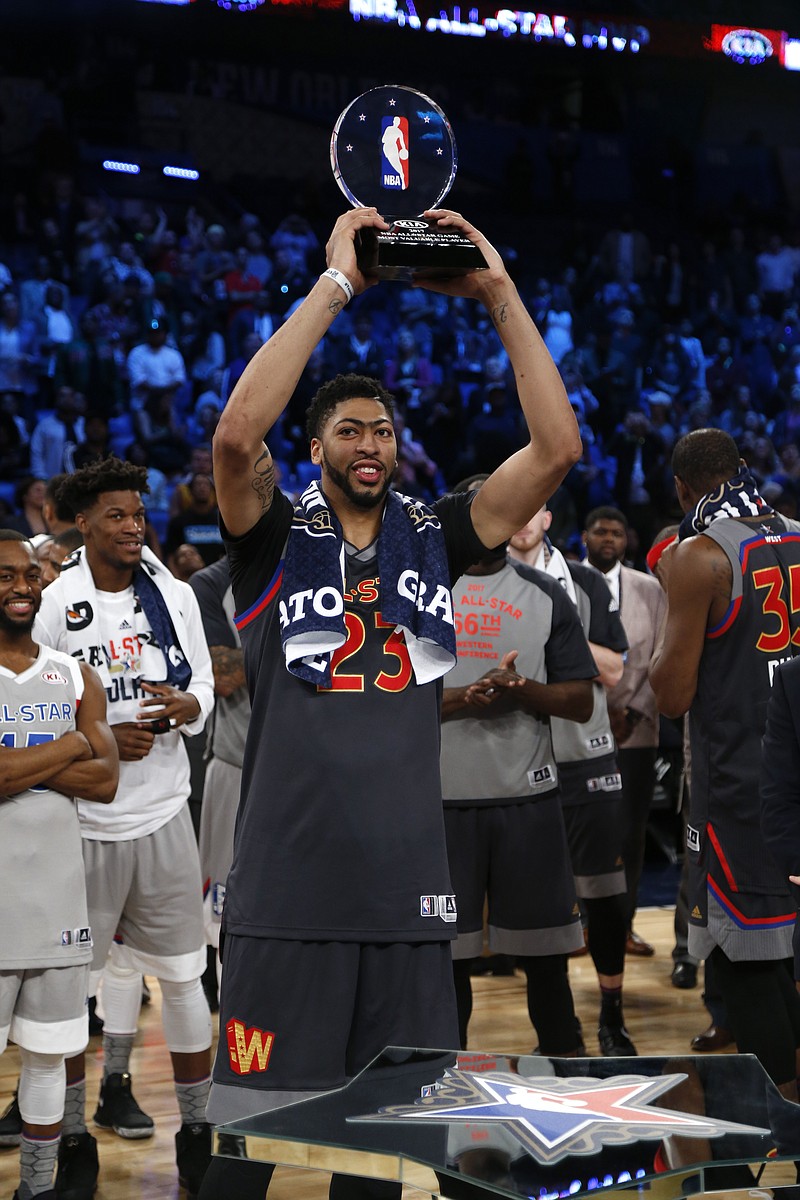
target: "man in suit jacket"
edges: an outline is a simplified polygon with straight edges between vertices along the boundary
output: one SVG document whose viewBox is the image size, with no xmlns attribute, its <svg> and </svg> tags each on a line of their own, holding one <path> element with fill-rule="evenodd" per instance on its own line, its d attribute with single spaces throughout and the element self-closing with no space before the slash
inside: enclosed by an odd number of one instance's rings
<svg viewBox="0 0 800 1200">
<path fill-rule="evenodd" d="M 611 726 L 617 745 L 617 760 L 623 783 L 623 808 L 625 824 L 623 847 L 628 897 L 629 934 L 626 949 L 629 954 L 652 956 L 653 948 L 632 931 L 644 854 L 646 825 L 655 785 L 655 761 L 659 738 L 659 716 L 655 698 L 648 679 L 648 668 L 666 605 L 664 593 L 655 578 L 625 566 L 622 562 L 627 546 L 627 521 L 620 509 L 604 506 L 589 512 L 583 537 L 589 563 L 602 572 L 618 606 L 629 645 L 620 682 L 608 692 L 607 701 Z"/>
</svg>

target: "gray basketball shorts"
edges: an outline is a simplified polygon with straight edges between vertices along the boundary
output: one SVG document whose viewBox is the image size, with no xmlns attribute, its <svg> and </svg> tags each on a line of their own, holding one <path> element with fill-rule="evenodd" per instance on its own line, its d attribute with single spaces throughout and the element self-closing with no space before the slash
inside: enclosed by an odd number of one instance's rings
<svg viewBox="0 0 800 1200">
<path fill-rule="evenodd" d="M 484 902 L 488 903 L 489 948 L 495 953 L 528 956 L 566 954 L 582 946 L 583 938 L 559 795 L 556 791 L 544 797 L 486 806 L 470 805 L 455 807 L 450 801 L 444 810 L 449 865 L 457 905 L 458 937 L 453 946 L 453 959 L 471 958 L 482 954 Z"/>
<path fill-rule="evenodd" d="M 104 842 L 84 839 L 83 850 L 86 873 L 87 901 L 94 944 L 91 995 L 113 944 L 115 960 L 121 965 L 173 982 L 187 982 L 199 977 L 205 969 L 206 957 L 199 857 L 188 808 L 185 803 L 177 815 L 150 835 L 136 839 Z"/>
<path fill-rule="evenodd" d="M 203 883 L 205 927 L 207 942 L 218 948 L 226 883 L 232 860 L 234 829 L 240 794 L 242 772 L 240 768 L 213 757 L 206 770 L 200 821 L 199 847 Z"/>
<path fill-rule="evenodd" d="M 89 1040 L 87 999 L 90 965 L 86 963 L 60 967 L 0 971 L 0 1054 L 4 1051 L 9 1040 L 22 1048 L 36 1053 L 74 1055 L 84 1050 Z"/>
</svg>

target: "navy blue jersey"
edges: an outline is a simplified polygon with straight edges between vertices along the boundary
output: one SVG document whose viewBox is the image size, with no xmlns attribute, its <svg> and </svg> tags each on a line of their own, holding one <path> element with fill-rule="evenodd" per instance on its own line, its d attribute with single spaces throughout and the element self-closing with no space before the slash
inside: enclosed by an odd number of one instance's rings
<svg viewBox="0 0 800 1200">
<path fill-rule="evenodd" d="M 271 508 L 245 536 L 226 539 L 253 714 L 245 754 L 233 863 L 226 892 L 225 927 L 232 933 L 255 936 L 369 941 L 440 940 L 455 934 L 455 913 L 446 858 L 439 768 L 441 681 L 420 686 L 415 682 L 404 638 L 381 617 L 381 594 L 375 553 L 346 554 L 345 607 L 346 641 L 332 656 L 332 685 L 328 690 L 300 680 L 286 669 L 280 638 L 278 607 L 282 558 L 292 519 L 292 504 L 277 491 Z M 485 552 L 473 529 L 469 511 L 472 495 L 447 496 L 436 504 L 453 581 Z"/>
</svg>

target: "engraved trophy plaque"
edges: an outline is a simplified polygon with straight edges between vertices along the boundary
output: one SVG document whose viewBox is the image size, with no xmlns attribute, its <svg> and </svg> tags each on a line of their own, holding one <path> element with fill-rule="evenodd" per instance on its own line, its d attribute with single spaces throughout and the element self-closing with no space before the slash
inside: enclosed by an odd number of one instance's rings
<svg viewBox="0 0 800 1200">
<path fill-rule="evenodd" d="M 359 266 L 366 274 L 392 279 L 405 279 L 414 275 L 451 276 L 487 266 L 479 249 L 457 230 L 442 228 L 424 218 L 423 211 L 437 207 L 450 189 L 456 175 L 457 155 L 454 135 L 445 114 L 433 100 L 414 89 L 400 85 L 386 85 L 370 90 L 357 98 L 340 114 L 331 136 L 331 164 L 337 184 L 354 207 L 375 206 L 390 225 L 389 231 L 363 230 L 357 245 Z"/>
</svg>

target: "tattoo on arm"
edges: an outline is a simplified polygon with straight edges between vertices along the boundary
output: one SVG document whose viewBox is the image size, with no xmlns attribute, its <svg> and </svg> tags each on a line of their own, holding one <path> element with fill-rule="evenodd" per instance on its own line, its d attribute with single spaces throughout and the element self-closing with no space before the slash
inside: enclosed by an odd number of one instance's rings
<svg viewBox="0 0 800 1200">
<path fill-rule="evenodd" d="M 344 301 L 337 299 L 332 299 L 328 306 L 330 312 L 334 315 L 338 314 L 342 307 L 343 307 Z"/>
<path fill-rule="evenodd" d="M 239 648 L 217 645 L 209 647 L 214 677 L 215 690 L 217 694 L 228 696 L 239 687 L 244 685 L 245 681 L 243 662 L 243 651 Z"/>
<path fill-rule="evenodd" d="M 269 450 L 265 449 L 261 455 L 254 464 L 254 477 L 251 482 L 252 487 L 261 500 L 262 508 L 266 511 L 271 505 L 274 491 L 275 479 L 275 470 L 273 461 Z"/>
<path fill-rule="evenodd" d="M 507 311 L 508 305 L 506 301 L 492 309 L 492 318 L 496 326 L 506 323 L 507 317 Z"/>
</svg>

